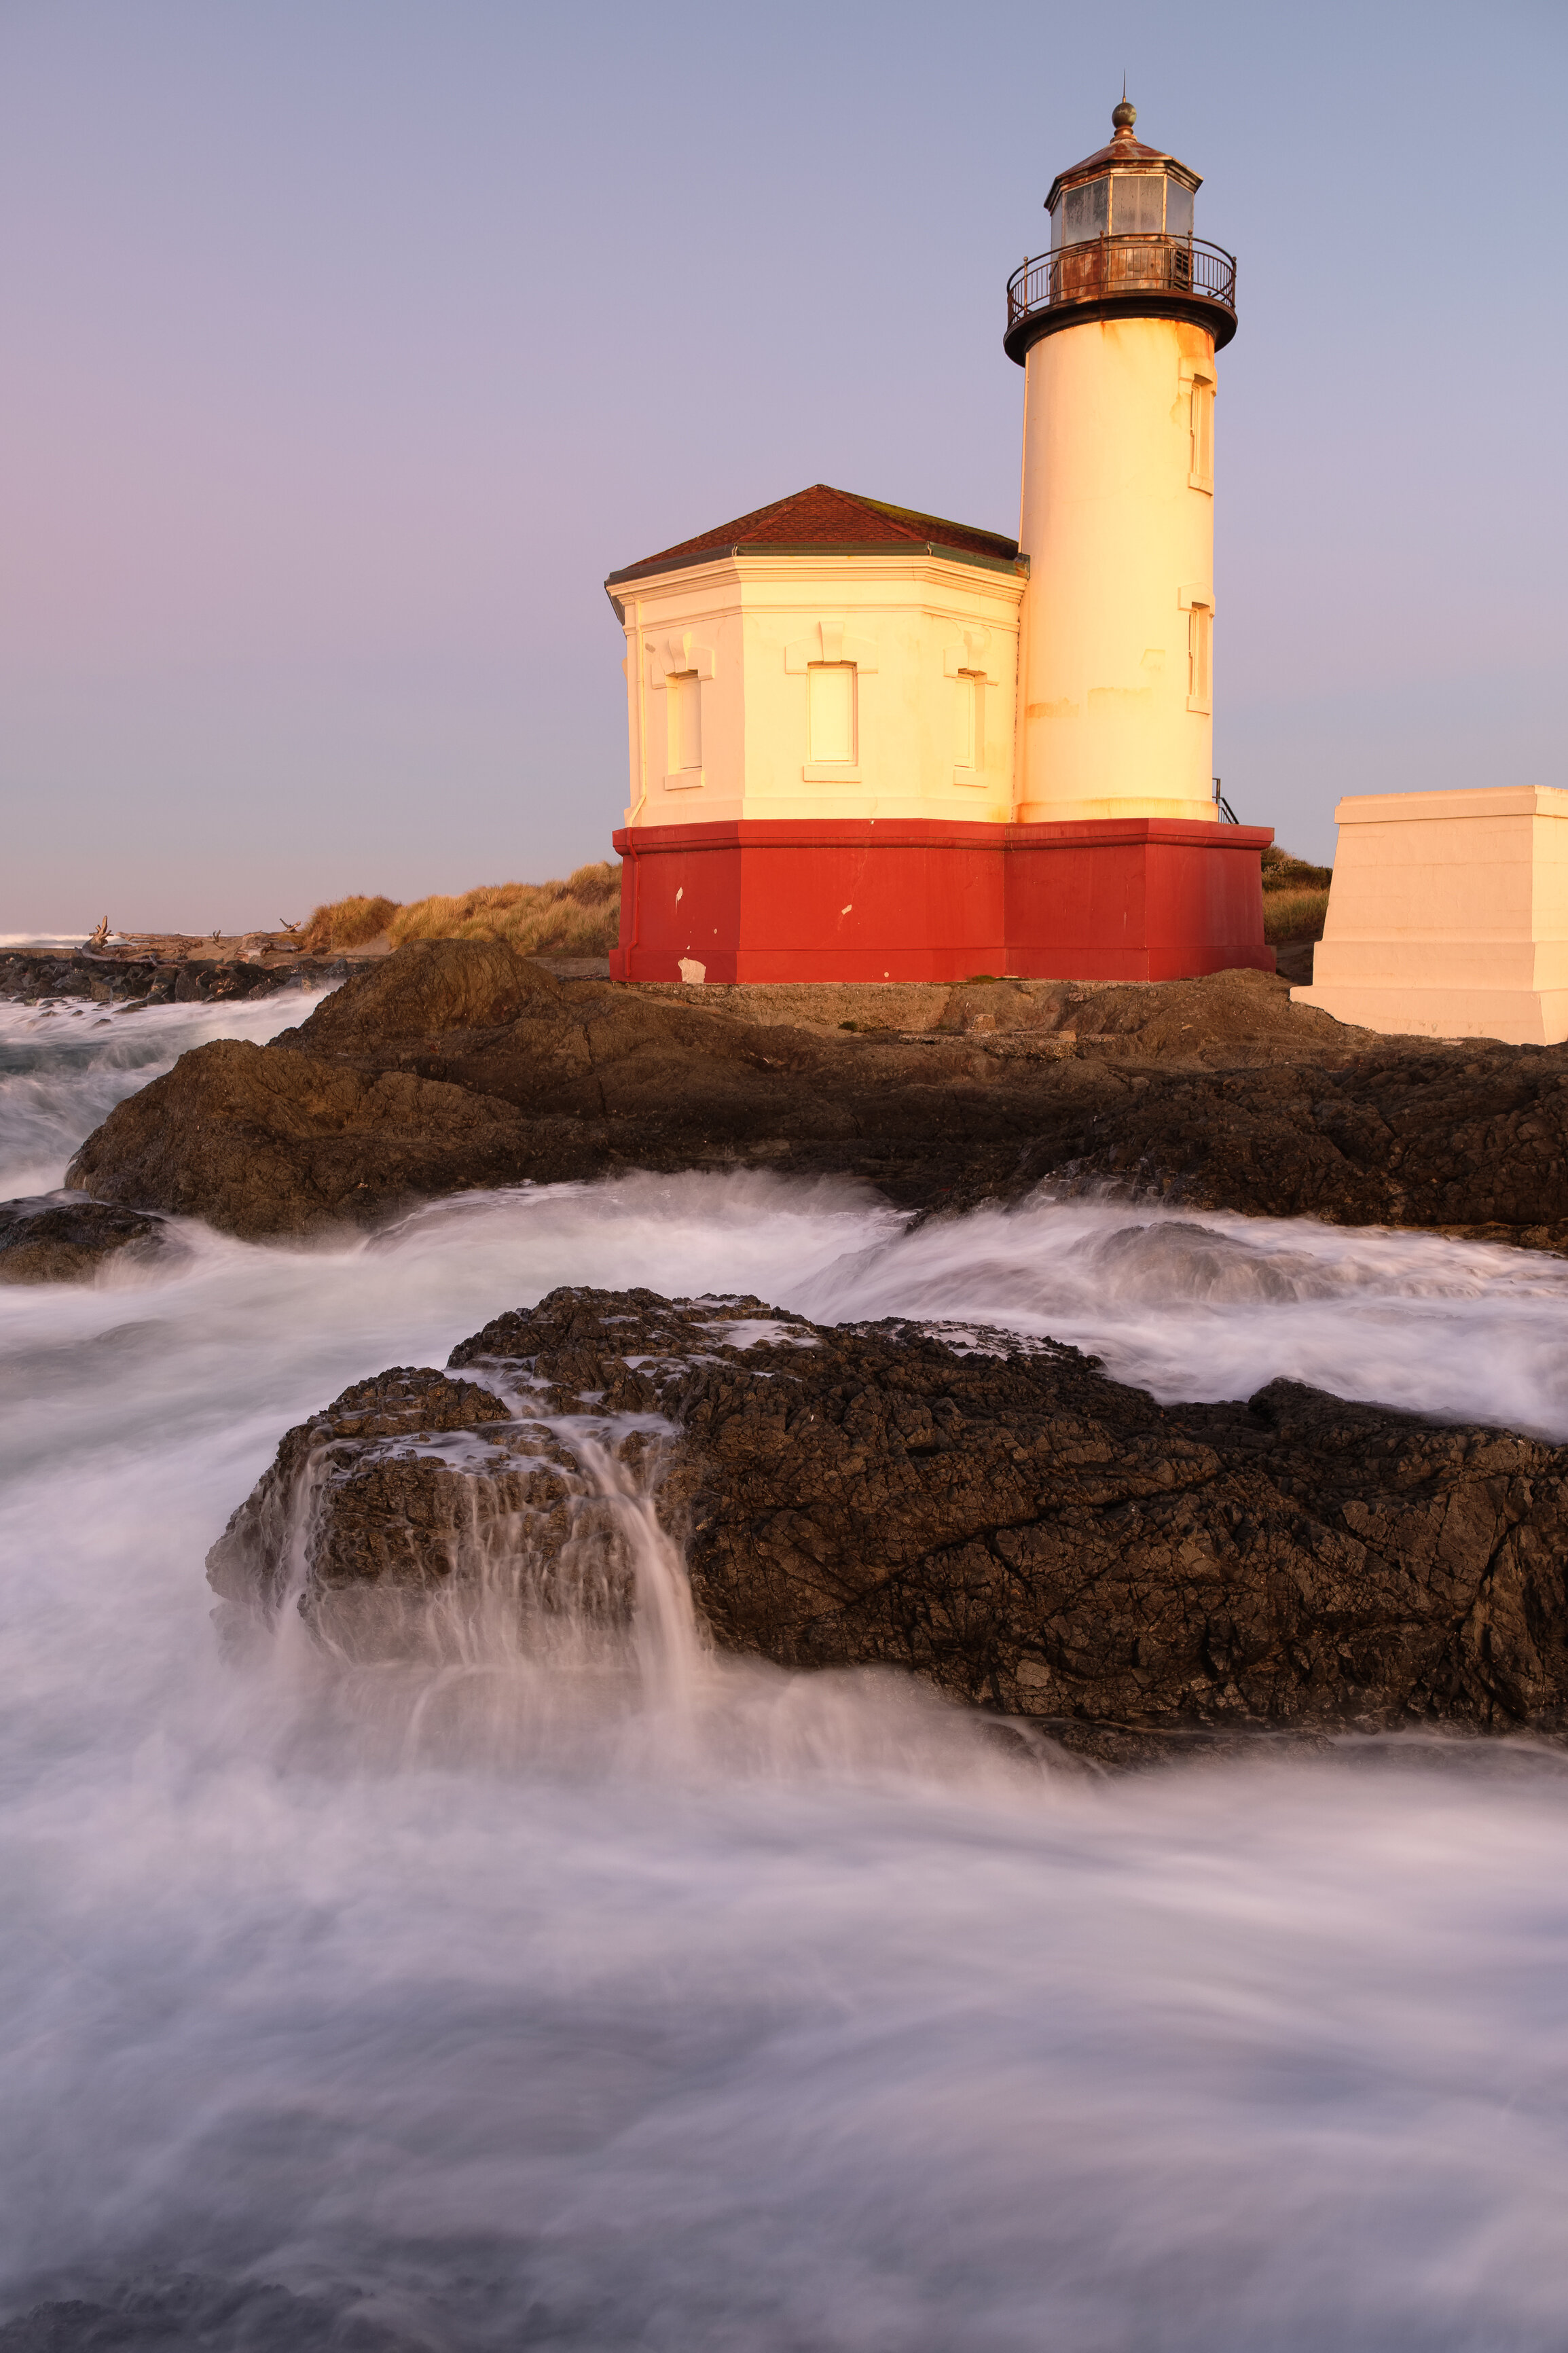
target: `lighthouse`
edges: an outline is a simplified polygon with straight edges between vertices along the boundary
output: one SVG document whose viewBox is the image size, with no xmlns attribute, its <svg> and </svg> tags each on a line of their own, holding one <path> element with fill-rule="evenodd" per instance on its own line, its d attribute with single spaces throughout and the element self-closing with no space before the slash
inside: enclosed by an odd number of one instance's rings
<svg viewBox="0 0 1568 2353">
<path fill-rule="evenodd" d="M 974 976 L 1148 981 L 1274 963 L 1263 942 L 1259 857 L 1272 833 L 1222 822 L 1212 772 L 1215 354 L 1236 333 L 1235 259 L 1194 236 L 1194 171 L 1133 137 L 1134 109 L 1122 100 L 1110 144 L 1057 176 L 1047 197 L 1051 245 L 1007 283 L 1005 349 L 1025 375 L 1023 490 L 1018 539 L 818 482 L 612 573 L 605 585 L 625 634 L 630 797 L 615 845 L 623 859 L 622 922 L 612 975 L 647 982 L 956 980 Z"/>
<path fill-rule="evenodd" d="M 1008 287 L 1007 353 L 1026 370 L 1020 544 L 1030 559 L 1020 718 L 1019 822 L 1073 821 L 1138 816 L 1213 823 L 1217 817 L 1212 784 L 1215 355 L 1237 333 L 1235 258 L 1193 234 L 1198 174 L 1134 136 L 1135 108 L 1124 100 L 1113 110 L 1111 143 L 1058 174 L 1047 198 L 1051 249 L 1017 270 Z"/>
</svg>

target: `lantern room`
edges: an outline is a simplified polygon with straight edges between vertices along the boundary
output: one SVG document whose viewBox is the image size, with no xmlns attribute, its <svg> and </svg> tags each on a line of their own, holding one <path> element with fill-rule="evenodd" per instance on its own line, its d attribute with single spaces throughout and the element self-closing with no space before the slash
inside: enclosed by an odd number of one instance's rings
<svg viewBox="0 0 1568 2353">
<path fill-rule="evenodd" d="M 1114 110 L 1112 142 L 1057 175 L 1045 203 L 1051 218 L 1050 251 L 1024 263 L 1009 283 L 1006 351 L 1021 364 L 1034 342 L 1068 322 L 1124 313 L 1188 316 L 1206 328 L 1217 351 L 1236 334 L 1235 257 L 1194 237 L 1194 199 L 1202 176 L 1173 156 L 1138 141 L 1132 132 L 1137 111 L 1125 98 Z"/>
<path fill-rule="evenodd" d="M 1058 175 L 1045 204 L 1052 218 L 1052 249 L 1107 236 L 1152 236 L 1187 238 L 1194 233 L 1194 199 L 1201 179 L 1184 164 L 1136 141 L 1131 132 L 1137 111 L 1124 99 L 1113 111 L 1113 143 Z"/>
</svg>

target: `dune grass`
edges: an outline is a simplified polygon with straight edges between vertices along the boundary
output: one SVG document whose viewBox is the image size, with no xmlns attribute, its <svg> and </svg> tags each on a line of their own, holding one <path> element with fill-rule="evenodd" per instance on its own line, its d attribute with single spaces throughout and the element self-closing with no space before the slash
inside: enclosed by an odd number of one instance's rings
<svg viewBox="0 0 1568 2353">
<path fill-rule="evenodd" d="M 1265 892 L 1319 890 L 1326 892 L 1331 882 L 1332 869 L 1307 862 L 1274 843 L 1261 853 L 1263 888 Z"/>
<path fill-rule="evenodd" d="M 348 950 L 385 934 L 394 948 L 414 939 L 505 939 L 521 954 L 589 957 L 607 954 L 617 938 L 620 882 L 619 863 L 605 860 L 582 867 L 566 878 L 537 884 L 513 882 L 479 887 L 455 896 L 436 895 L 402 905 L 384 897 L 353 896 L 316 908 L 305 931 L 306 943 L 314 953 Z"/>
<path fill-rule="evenodd" d="M 1265 939 L 1269 944 L 1308 936 L 1321 938 L 1329 900 L 1328 889 L 1306 890 L 1265 890 L 1263 900 Z"/>
<path fill-rule="evenodd" d="M 355 895 L 315 908 L 304 930 L 304 943 L 311 953 L 318 954 L 349 949 L 363 944 L 383 933 L 398 911 L 398 903 L 382 896 Z"/>
</svg>

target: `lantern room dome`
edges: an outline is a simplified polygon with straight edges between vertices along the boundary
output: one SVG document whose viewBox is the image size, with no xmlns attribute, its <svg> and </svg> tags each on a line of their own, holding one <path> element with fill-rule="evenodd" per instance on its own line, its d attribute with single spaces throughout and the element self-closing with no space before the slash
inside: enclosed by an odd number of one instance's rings
<svg viewBox="0 0 1568 2353">
<path fill-rule="evenodd" d="M 1052 248 L 1076 244 L 1098 236 L 1135 234 L 1191 237 L 1194 224 L 1194 199 L 1202 177 L 1173 156 L 1136 140 L 1133 134 L 1137 109 L 1123 98 L 1112 113 L 1114 137 L 1108 145 L 1057 175 L 1045 203 L 1052 217 Z"/>
<path fill-rule="evenodd" d="M 1046 199 L 1044 208 L 1055 215 L 1064 191 L 1118 171 L 1167 174 L 1194 194 L 1202 184 L 1202 176 L 1173 156 L 1136 140 L 1133 134 L 1137 109 L 1124 98 L 1112 111 L 1113 139 L 1110 143 L 1058 174 Z"/>
<path fill-rule="evenodd" d="M 1188 318 L 1205 326 L 1219 349 L 1236 333 L 1234 257 L 1194 237 L 1193 206 L 1202 177 L 1182 161 L 1135 138 L 1136 108 L 1123 97 L 1112 112 L 1113 140 L 1056 176 L 1045 203 L 1051 218 L 1050 252 L 1027 260 L 1009 282 L 1005 349 L 1019 364 L 1040 337 L 1085 320 L 1132 314 Z"/>
</svg>

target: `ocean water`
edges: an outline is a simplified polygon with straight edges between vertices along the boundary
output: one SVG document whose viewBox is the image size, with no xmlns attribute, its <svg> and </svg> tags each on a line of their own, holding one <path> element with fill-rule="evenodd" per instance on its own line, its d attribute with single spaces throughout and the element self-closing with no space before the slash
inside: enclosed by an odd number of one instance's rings
<svg viewBox="0 0 1568 2353">
<path fill-rule="evenodd" d="M 353 1378 L 394 1363 L 435 1363 L 489 1316 L 565 1282 L 760 1296 L 825 1320 L 894 1314 L 1068 1338 L 1164 1398 L 1241 1396 L 1273 1377 L 1568 1438 L 1568 1270 L 1554 1261 L 1423 1238 L 1047 1200 L 916 1227 L 858 1188 L 732 1175 L 464 1196 L 348 1250 L 253 1249 L 187 1226 L 184 1258 L 82 1287 L 0 1290 L 0 2348 L 444 2348 L 747 2353 L 1557 2353 L 1568 2336 L 1568 1760 L 1533 1746 L 1356 1741 L 1310 1759 L 1261 1745 L 1231 1761 L 1115 1778 L 999 1750 L 982 1724 L 892 1675 L 791 1677 L 708 1651 L 644 1504 L 605 1472 L 637 1570 L 638 1621 L 618 1658 L 527 1660 L 503 1640 L 456 1673 L 333 1670 L 292 1625 L 243 1665 L 219 1659 L 201 1561 L 288 1427 Z M 205 1035 L 264 1035 L 307 1008 L 274 998 L 245 1008 L 4 1017 L 2 1193 L 47 1187 L 105 1107 Z"/>
<path fill-rule="evenodd" d="M 59 999 L 31 1006 L 0 999 L 0 1201 L 58 1187 L 72 1152 L 119 1102 L 172 1067 L 181 1053 L 216 1038 L 240 1038 L 260 1042 L 304 1019 L 327 993 L 289 990 L 233 1005 L 200 1003 L 129 1009 Z"/>
</svg>

